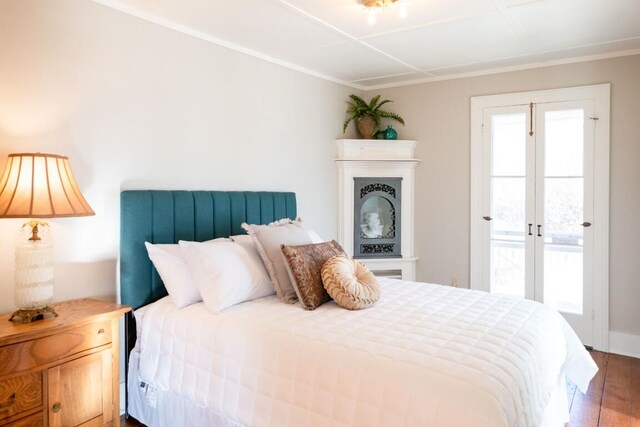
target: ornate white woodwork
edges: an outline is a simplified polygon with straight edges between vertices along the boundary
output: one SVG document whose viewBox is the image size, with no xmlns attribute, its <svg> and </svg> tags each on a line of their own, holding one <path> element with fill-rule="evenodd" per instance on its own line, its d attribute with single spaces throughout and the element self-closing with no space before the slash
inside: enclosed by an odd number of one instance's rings
<svg viewBox="0 0 640 427">
<path fill-rule="evenodd" d="M 393 178 L 402 178 L 401 219 L 401 258 L 365 258 L 358 259 L 378 274 L 397 275 L 406 280 L 415 280 L 415 272 L 417 259 L 414 255 L 414 209 L 415 167 L 421 162 L 413 156 L 417 141 L 401 140 L 390 141 L 382 140 L 343 140 L 336 140 L 337 150 L 336 163 L 338 171 L 338 241 L 349 255 L 354 256 L 354 178 L 360 177 Z"/>
</svg>

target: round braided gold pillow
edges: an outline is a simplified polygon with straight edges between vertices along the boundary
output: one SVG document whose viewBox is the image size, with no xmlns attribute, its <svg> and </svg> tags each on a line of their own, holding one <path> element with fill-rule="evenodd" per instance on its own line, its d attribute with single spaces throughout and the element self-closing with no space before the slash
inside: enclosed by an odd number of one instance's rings
<svg viewBox="0 0 640 427">
<path fill-rule="evenodd" d="M 328 293 L 339 306 L 352 310 L 367 308 L 375 304 L 379 298 L 380 294 L 379 285 L 375 276 L 366 266 L 357 261 L 347 257 L 341 255 L 330 258 L 323 266 L 321 274 L 324 287 Z"/>
</svg>

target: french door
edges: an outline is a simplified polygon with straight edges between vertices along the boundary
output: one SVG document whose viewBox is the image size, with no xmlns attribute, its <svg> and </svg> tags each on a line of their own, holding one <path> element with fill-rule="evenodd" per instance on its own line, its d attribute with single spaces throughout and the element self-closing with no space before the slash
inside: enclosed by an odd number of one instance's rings
<svg viewBox="0 0 640 427">
<path fill-rule="evenodd" d="M 472 219 L 472 235 L 476 237 L 472 250 L 472 287 L 539 301 L 559 311 L 567 320 L 585 345 L 593 346 L 596 340 L 594 278 L 596 274 L 594 230 L 608 225 L 594 219 L 596 130 L 598 120 L 595 99 L 586 97 L 582 99 L 553 100 L 543 99 L 534 102 L 482 107 L 482 134 L 476 144 L 482 144 L 474 161 L 480 195 L 476 195 L 476 208 L 471 210 L 480 218 Z"/>
</svg>

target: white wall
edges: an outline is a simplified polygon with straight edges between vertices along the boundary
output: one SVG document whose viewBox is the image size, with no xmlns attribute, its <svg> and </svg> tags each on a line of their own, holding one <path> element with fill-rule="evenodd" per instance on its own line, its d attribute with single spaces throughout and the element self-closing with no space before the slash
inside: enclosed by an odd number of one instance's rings
<svg viewBox="0 0 640 427">
<path fill-rule="evenodd" d="M 416 252 L 420 259 L 418 266 L 418 280 L 450 284 L 452 276 L 459 277 L 461 286 L 469 287 L 470 137 L 470 97 L 475 96 L 606 83 L 612 83 L 611 102 L 610 260 L 610 330 L 640 336 L 640 223 L 638 219 L 640 205 L 640 55 L 627 57 L 557 66 L 407 86 L 366 92 L 367 97 L 380 93 L 396 102 L 391 106 L 406 119 L 407 127 L 397 126 L 401 138 L 419 140 L 417 155 L 422 161 L 416 172 Z"/>
<path fill-rule="evenodd" d="M 114 296 L 116 292 L 116 264 L 119 240 L 119 194 L 122 189 L 288 190 L 298 193 L 299 212 L 309 225 L 326 238 L 336 237 L 336 177 L 333 140 L 340 136 L 347 96 L 353 90 L 240 54 L 146 22 L 86 0 L 3 0 L 0 4 L 0 169 L 9 152 L 41 151 L 68 154 L 80 188 L 95 211 L 96 217 L 51 220 L 57 258 L 55 299 L 62 300 L 86 296 Z M 13 310 L 13 253 L 21 220 L 0 219 L 0 312 Z"/>
</svg>

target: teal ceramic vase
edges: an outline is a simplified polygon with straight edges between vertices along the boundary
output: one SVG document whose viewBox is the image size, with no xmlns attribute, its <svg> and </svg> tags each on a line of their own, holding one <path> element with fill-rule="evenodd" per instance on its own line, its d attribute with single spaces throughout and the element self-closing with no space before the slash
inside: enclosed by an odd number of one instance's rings
<svg viewBox="0 0 640 427">
<path fill-rule="evenodd" d="M 388 125 L 386 130 L 384 132 L 384 139 L 387 140 L 397 140 L 398 136 L 397 131 L 393 129 L 394 128 L 390 125 Z"/>
</svg>

